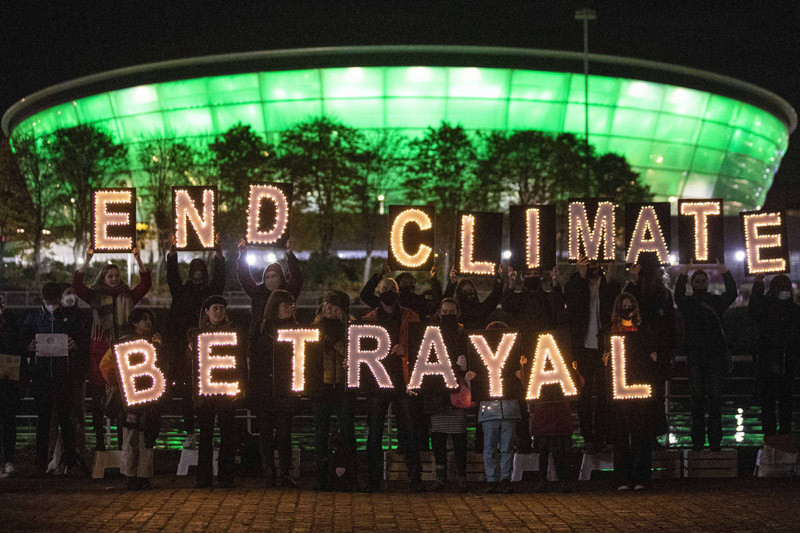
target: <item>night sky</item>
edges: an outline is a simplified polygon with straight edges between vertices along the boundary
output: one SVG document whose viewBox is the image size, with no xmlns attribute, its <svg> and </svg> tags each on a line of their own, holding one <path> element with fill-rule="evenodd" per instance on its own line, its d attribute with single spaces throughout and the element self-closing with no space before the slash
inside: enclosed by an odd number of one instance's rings
<svg viewBox="0 0 800 533">
<path fill-rule="evenodd" d="M 575 9 L 587 5 L 597 10 L 598 19 L 590 25 L 590 51 L 673 63 L 716 72 L 759 85 L 786 99 L 796 109 L 800 109 L 800 1 L 756 2 L 733 1 L 667 2 L 488 1 L 476 2 L 356 2 L 305 1 L 217 2 L 52 2 L 30 0 L 1 2 L 0 9 L 2 51 L 0 55 L 0 114 L 21 97 L 58 82 L 111 69 L 143 63 L 203 55 L 243 51 L 342 45 L 437 44 L 502 46 L 582 51 L 582 25 L 573 19 Z M 800 208 L 800 140 L 795 132 L 767 200 L 767 206 Z"/>
</svg>

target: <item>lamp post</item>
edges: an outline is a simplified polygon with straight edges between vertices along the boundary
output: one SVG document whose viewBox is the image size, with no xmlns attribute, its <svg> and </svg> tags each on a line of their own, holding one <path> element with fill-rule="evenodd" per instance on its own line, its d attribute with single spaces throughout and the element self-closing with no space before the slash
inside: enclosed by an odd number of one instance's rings
<svg viewBox="0 0 800 533">
<path fill-rule="evenodd" d="M 583 58 L 584 80 L 584 96 L 585 118 L 585 148 L 586 152 L 585 169 L 585 175 L 588 183 L 590 175 L 589 168 L 589 152 L 590 148 L 589 141 L 589 81 L 588 74 L 589 70 L 588 55 L 588 22 L 596 19 L 596 12 L 589 8 L 582 8 L 575 11 L 575 20 L 581 20 L 583 23 Z"/>
</svg>

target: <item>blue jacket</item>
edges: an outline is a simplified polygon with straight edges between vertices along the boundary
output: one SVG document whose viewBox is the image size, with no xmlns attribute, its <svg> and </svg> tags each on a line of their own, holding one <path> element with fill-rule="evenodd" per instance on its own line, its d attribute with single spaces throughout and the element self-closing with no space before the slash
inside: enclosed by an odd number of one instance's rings
<svg viewBox="0 0 800 533">
<path fill-rule="evenodd" d="M 491 400 L 489 401 L 481 401 L 479 406 L 478 415 L 478 422 L 484 422 L 494 420 L 517 420 L 521 418 L 518 400 Z"/>
<path fill-rule="evenodd" d="M 43 305 L 38 311 L 31 312 L 26 318 L 21 336 L 23 349 L 27 351 L 30 342 L 39 334 L 61 333 L 65 334 L 75 342 L 77 349 L 70 351 L 68 357 L 57 357 L 37 358 L 35 351 L 27 352 L 27 356 L 31 363 L 29 367 L 33 382 L 40 385 L 53 384 L 59 384 L 76 377 L 76 354 L 88 352 L 88 339 L 81 314 L 77 307 L 67 308 L 61 306 L 51 314 Z"/>
</svg>

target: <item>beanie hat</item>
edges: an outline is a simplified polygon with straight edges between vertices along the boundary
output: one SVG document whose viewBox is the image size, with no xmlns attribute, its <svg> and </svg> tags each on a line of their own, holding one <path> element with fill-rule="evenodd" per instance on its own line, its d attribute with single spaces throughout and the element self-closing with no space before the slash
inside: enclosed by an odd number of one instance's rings
<svg viewBox="0 0 800 533">
<path fill-rule="evenodd" d="M 268 272 L 273 272 L 277 273 L 281 281 L 282 288 L 286 283 L 286 278 L 282 266 L 278 263 L 272 263 L 267 266 L 264 272 L 263 277 L 265 281 L 267 271 Z"/>
<path fill-rule="evenodd" d="M 329 290 L 324 293 L 322 302 L 339 307 L 345 315 L 349 315 L 350 307 L 350 297 L 342 291 L 336 290 Z"/>
<path fill-rule="evenodd" d="M 201 312 L 205 312 L 207 310 L 213 305 L 220 304 L 226 307 L 228 306 L 228 302 L 225 298 L 220 295 L 212 295 L 206 299 L 203 303 Z"/>
</svg>

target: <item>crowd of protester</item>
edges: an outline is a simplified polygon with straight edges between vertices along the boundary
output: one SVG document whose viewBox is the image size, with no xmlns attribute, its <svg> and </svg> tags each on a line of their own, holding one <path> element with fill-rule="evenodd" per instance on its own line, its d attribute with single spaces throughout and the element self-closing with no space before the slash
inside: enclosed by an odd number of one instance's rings
<svg viewBox="0 0 800 533">
<path fill-rule="evenodd" d="M 664 399 L 677 352 L 686 356 L 691 396 L 691 447 L 719 451 L 722 443 L 722 381 L 732 370 L 732 359 L 722 326 L 722 314 L 737 298 L 737 285 L 724 265 L 682 265 L 673 293 L 666 287 L 662 267 L 646 256 L 617 280 L 623 269 L 581 258 L 566 279 L 558 270 L 517 272 L 500 266 L 484 299 L 480 298 L 475 282 L 451 271 L 444 291 L 433 267 L 426 292 L 416 292 L 416 277 L 405 271 L 393 279 L 386 265 L 368 280 L 359 297 L 371 309 L 359 320 L 384 326 L 391 336 L 392 352 L 383 362 L 395 388 L 359 389 L 367 410 L 366 475 L 360 474 L 356 454 L 355 417 L 356 393 L 347 387 L 347 326 L 354 319 L 348 294 L 338 290 L 325 291 L 312 324 L 321 330 L 319 356 L 306 361 L 307 372 L 322 377 L 304 390 L 312 405 L 317 490 L 381 490 L 384 473 L 384 431 L 390 407 L 397 421 L 400 454 L 404 456 L 410 490 L 423 491 L 421 451 L 431 446 L 436 462 L 432 491 L 448 490 L 448 440 L 455 460 L 455 490 L 467 491 L 467 419 L 477 414 L 477 449 L 482 451 L 488 492 L 511 492 L 513 452 L 539 452 L 540 491 L 550 490 L 545 474 L 551 457 L 561 489 L 567 490 L 566 465 L 572 443 L 572 404 L 564 397 L 528 404 L 524 385 L 531 366 L 526 356 L 506 364 L 503 399 L 490 399 L 476 378 L 474 357 L 469 356 L 467 331 L 514 328 L 528 353 L 541 332 L 560 331 L 570 354 L 578 388 L 577 413 L 586 454 L 613 452 L 618 490 L 644 490 L 651 484 L 652 452 L 669 429 Z M 197 488 L 213 487 L 214 429 L 219 428 L 217 487 L 229 487 L 234 483 L 237 409 L 248 408 L 254 417 L 263 469 L 269 486 L 297 487 L 292 475 L 292 425 L 302 401 L 291 389 L 291 343 L 276 342 L 277 329 L 298 325 L 294 307 L 304 283 L 300 263 L 289 245 L 286 250 L 287 271 L 278 263 L 268 264 L 259 281 L 253 279 L 242 240 L 235 268 L 239 284 L 252 301 L 250 324 L 233 324 L 223 295 L 226 261 L 218 244 L 211 268 L 199 257 L 190 261 L 187 281 L 181 279 L 174 243 L 167 257 L 167 280 L 172 300 L 162 338 L 151 310 L 136 306 L 151 288 L 151 275 L 134 249 L 140 281 L 133 289 L 122 281 L 119 268 L 109 261 L 90 286 L 84 281 L 93 254 L 91 250 L 70 284 L 44 283 L 40 308 L 30 313 L 19 328 L 8 327 L 0 298 L 0 353 L 21 355 L 20 379 L 0 378 L 0 477 L 15 473 L 16 421 L 25 385 L 34 399 L 37 419 L 35 461 L 41 473 L 85 470 L 84 398 L 89 397 L 97 451 L 105 450 L 107 417 L 121 430 L 121 469 L 130 489 L 148 489 L 153 472 L 153 453 L 165 401 L 137 408 L 125 408 L 113 353 L 116 343 L 143 338 L 157 345 L 170 390 L 165 399 L 180 398 L 185 448 L 198 448 Z M 748 311 L 759 331 L 754 357 L 764 435 L 791 432 L 792 382 L 800 367 L 800 312 L 789 277 L 776 274 L 767 285 L 763 274 L 756 276 Z M 244 398 L 197 395 L 196 345 L 198 333 L 238 330 L 236 378 L 243 384 Z M 440 326 L 459 387 L 456 392 L 437 381 L 415 393 L 407 388 L 416 355 L 411 348 L 411 331 L 426 323 Z M 608 382 L 609 335 L 637 331 L 636 344 L 629 349 L 628 370 L 649 378 L 653 395 L 648 399 L 612 401 Z M 68 357 L 37 357 L 36 334 L 62 333 L 68 337 Z M 710 271 L 721 275 L 725 290 L 721 295 L 709 292 Z M 92 324 L 85 324 L 77 299 L 91 307 Z M 335 440 L 329 439 L 332 416 L 339 426 Z"/>
</svg>

